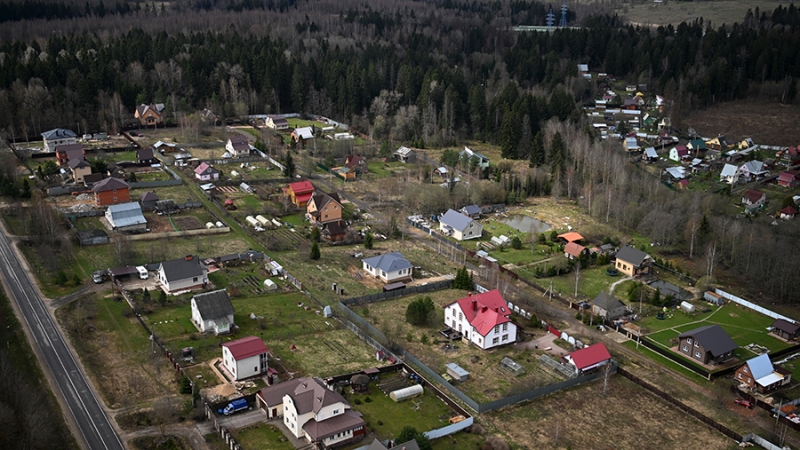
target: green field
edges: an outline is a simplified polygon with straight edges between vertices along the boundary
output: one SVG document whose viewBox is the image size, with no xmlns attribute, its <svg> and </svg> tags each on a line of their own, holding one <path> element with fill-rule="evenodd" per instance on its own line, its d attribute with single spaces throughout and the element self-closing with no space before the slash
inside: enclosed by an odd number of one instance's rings
<svg viewBox="0 0 800 450">
<path fill-rule="evenodd" d="M 661 345 L 668 348 L 675 346 L 675 342 L 669 342 L 681 333 L 703 326 L 717 324 L 721 326 L 740 347 L 737 352 L 744 360 L 757 355 L 742 347 L 752 343 L 767 347 L 772 353 L 789 347 L 786 343 L 768 334 L 766 329 L 775 320 L 733 303 L 729 303 L 708 313 L 692 315 L 676 310 L 669 314 L 665 320 L 658 320 L 654 317 L 649 317 L 642 320 L 642 325 L 646 332 L 650 331 L 647 337 Z"/>
<path fill-rule="evenodd" d="M 606 274 L 606 269 L 611 266 L 606 265 L 604 266 L 596 266 L 581 270 L 581 273 L 578 285 L 578 294 L 584 296 L 589 299 L 593 299 L 602 291 L 607 291 L 610 285 L 621 278 L 613 277 Z M 571 296 L 575 295 L 575 283 L 574 272 L 569 274 L 555 277 L 543 278 L 536 280 L 538 284 L 547 287 L 552 280 L 554 291 Z M 555 256 L 564 259 L 560 254 Z"/>
<path fill-rule="evenodd" d="M 369 393 L 361 394 L 347 394 L 346 399 L 351 405 L 352 409 L 363 414 L 363 418 L 375 433 L 379 440 L 396 437 L 405 426 L 411 426 L 420 431 L 427 431 L 440 428 L 449 424 L 449 418 L 456 414 L 432 392 L 426 389 L 421 396 L 397 403 L 392 400 L 379 389 L 374 383 L 370 383 Z M 357 398 L 361 404 L 354 404 Z M 396 376 L 392 373 L 389 377 Z M 371 401 L 367 402 L 367 396 Z"/>
<path fill-rule="evenodd" d="M 262 424 L 257 426 L 240 429 L 235 432 L 234 436 L 237 441 L 243 448 L 259 450 L 293 450 L 294 446 L 285 437 L 279 428 L 273 425 Z"/>
</svg>

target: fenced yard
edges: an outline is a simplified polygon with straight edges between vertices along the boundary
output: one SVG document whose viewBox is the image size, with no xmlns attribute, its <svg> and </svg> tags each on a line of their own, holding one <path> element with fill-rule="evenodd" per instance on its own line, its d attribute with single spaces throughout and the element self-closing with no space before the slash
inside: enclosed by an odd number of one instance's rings
<svg viewBox="0 0 800 450">
<path fill-rule="evenodd" d="M 350 305 L 350 308 L 439 374 L 445 373 L 447 363 L 454 362 L 470 373 L 467 381 L 453 384 L 460 390 L 477 402 L 482 403 L 540 387 L 549 385 L 565 380 L 564 376 L 538 363 L 538 355 L 543 351 L 520 351 L 514 346 L 506 346 L 485 351 L 458 341 L 449 341 L 439 334 L 439 330 L 445 328 L 443 306 L 466 296 L 468 291 L 447 289 L 439 291 L 360 305 Z M 434 312 L 434 316 L 428 326 L 413 326 L 405 321 L 405 310 L 412 301 L 428 295 L 437 307 Z M 507 356 L 524 366 L 525 374 L 515 375 L 501 367 L 500 363 Z"/>
<path fill-rule="evenodd" d="M 234 323 L 240 328 L 236 335 L 224 336 L 201 335 L 191 321 L 191 309 L 189 304 L 160 309 L 144 317 L 145 321 L 175 355 L 182 347 L 195 347 L 195 359 L 197 363 L 221 356 L 219 344 L 239 337 L 256 336 L 261 337 L 273 354 L 279 358 L 276 362 L 297 375 L 303 374 L 313 376 L 326 376 L 356 371 L 375 364 L 374 350 L 366 344 L 352 336 L 348 330 L 339 328 L 335 320 L 323 318 L 319 307 L 311 302 L 307 296 L 299 293 L 283 293 L 247 298 L 233 298 L 232 302 L 235 310 Z"/>
</svg>

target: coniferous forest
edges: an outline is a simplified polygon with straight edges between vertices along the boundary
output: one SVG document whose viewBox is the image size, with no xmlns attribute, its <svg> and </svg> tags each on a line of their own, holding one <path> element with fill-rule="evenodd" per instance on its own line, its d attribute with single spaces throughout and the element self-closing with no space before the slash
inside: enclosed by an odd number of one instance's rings
<svg viewBox="0 0 800 450">
<path fill-rule="evenodd" d="M 618 170 L 628 163 L 619 143 L 601 142 L 589 127 L 581 108 L 602 93 L 597 80 L 586 80 L 577 72 L 577 63 L 631 84 L 641 84 L 670 100 L 666 112 L 680 130 L 684 114 L 736 99 L 758 97 L 776 104 L 795 102 L 800 66 L 800 11 L 792 4 L 769 11 L 749 11 L 738 23 L 718 24 L 699 18 L 692 24 L 654 28 L 632 27 L 600 5 L 575 4 L 569 14 L 570 28 L 547 33 L 513 31 L 516 25 L 543 25 L 550 4 L 519 1 L 472 2 L 455 0 L 382 2 L 267 0 L 200 1 L 169 2 L 0 2 L 0 128 L 10 140 L 39 139 L 40 132 L 56 127 L 115 132 L 130 118 L 136 104 L 164 102 L 171 122 L 198 120 L 197 111 L 207 108 L 226 120 L 238 120 L 249 114 L 295 113 L 323 115 L 346 123 L 380 143 L 426 147 L 454 146 L 468 139 L 497 144 L 505 158 L 529 160 L 530 172 L 499 171 L 499 199 L 523 195 L 550 195 L 576 198 L 589 214 L 667 245 L 714 245 L 714 259 L 747 280 L 758 280 L 758 291 L 778 301 L 797 301 L 791 278 L 800 272 L 800 262 L 793 257 L 800 234 L 795 225 L 788 225 L 779 232 L 754 222 L 729 218 L 721 211 L 730 198 L 698 192 L 678 194 L 636 170 Z M 407 206 L 417 210 L 435 209 L 416 192 L 406 192 Z M 701 219 L 709 226 L 696 243 L 694 230 Z"/>
</svg>

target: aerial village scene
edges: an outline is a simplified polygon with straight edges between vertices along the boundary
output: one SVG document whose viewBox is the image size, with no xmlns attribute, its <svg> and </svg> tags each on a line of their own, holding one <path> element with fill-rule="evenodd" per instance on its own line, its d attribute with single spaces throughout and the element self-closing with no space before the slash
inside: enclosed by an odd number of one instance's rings
<svg viewBox="0 0 800 450">
<path fill-rule="evenodd" d="M 797 88 L 800 71 L 800 9 L 773 1 L 496 2 L 404 2 L 393 4 L 282 2 L 17 2 L 0 3 L 0 279 L 0 334 L 8 344 L 0 348 L 0 447 L 24 449 L 378 450 L 667 449 L 800 448 L 800 123 Z"/>
</svg>

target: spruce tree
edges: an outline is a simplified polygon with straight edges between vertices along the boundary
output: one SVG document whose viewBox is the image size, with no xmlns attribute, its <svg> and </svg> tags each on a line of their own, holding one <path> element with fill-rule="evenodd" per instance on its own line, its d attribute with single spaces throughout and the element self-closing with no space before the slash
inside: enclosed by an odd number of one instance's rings
<svg viewBox="0 0 800 450">
<path fill-rule="evenodd" d="M 288 178 L 293 178 L 295 175 L 296 167 L 291 154 L 291 151 L 287 150 L 286 156 L 284 160 L 284 166 L 283 175 Z"/>
<path fill-rule="evenodd" d="M 321 256 L 320 250 L 318 244 L 315 242 L 313 242 L 310 253 L 310 259 L 315 260 L 319 260 Z"/>
</svg>

